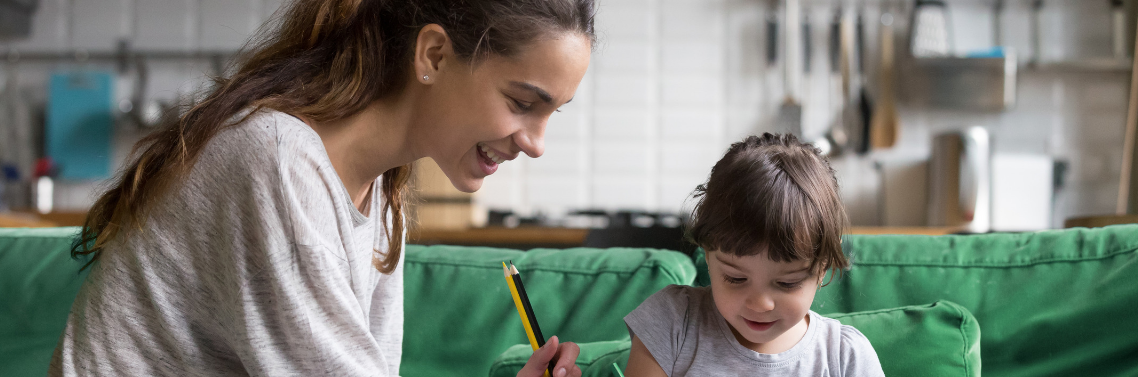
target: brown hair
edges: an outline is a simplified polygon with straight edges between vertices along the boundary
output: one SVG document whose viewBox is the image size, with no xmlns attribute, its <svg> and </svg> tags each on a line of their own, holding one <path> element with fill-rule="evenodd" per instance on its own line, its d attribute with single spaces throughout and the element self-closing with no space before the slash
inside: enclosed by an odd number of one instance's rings
<svg viewBox="0 0 1138 377">
<path fill-rule="evenodd" d="M 172 123 L 142 139 L 131 152 L 135 159 L 117 176 L 110 189 L 95 202 L 72 249 L 72 257 L 93 254 L 89 264 L 97 260 L 105 245 L 124 229 L 142 228 L 148 208 L 181 179 L 193 165 L 203 148 L 218 132 L 241 122 L 229 120 L 244 109 L 272 108 L 319 123 L 343 119 L 358 113 L 374 101 L 398 94 L 410 80 L 413 52 L 419 30 L 428 24 L 438 24 L 445 30 L 458 57 L 474 64 L 490 56 L 514 56 L 531 42 L 560 33 L 578 33 L 594 41 L 594 0 L 293 0 L 275 25 L 262 30 L 231 78 L 215 78 L 212 91 Z M 372 262 L 379 271 L 389 274 L 398 264 L 404 228 L 403 205 L 411 164 L 390 169 L 382 174 L 382 219 L 392 213 L 393 225 L 385 228 L 390 252 Z"/>
<path fill-rule="evenodd" d="M 723 157 L 714 166 L 707 182 L 695 190 L 696 204 L 688 231 L 688 240 L 708 251 L 722 252 L 738 256 L 748 256 L 764 253 L 774 262 L 810 260 L 810 272 L 819 273 L 831 269 L 837 274 L 850 265 L 841 248 L 841 235 L 848 221 L 840 199 L 837 181 L 833 170 L 817 148 L 800 142 L 795 136 L 766 133 L 760 137 L 752 136 L 732 145 Z"/>
</svg>

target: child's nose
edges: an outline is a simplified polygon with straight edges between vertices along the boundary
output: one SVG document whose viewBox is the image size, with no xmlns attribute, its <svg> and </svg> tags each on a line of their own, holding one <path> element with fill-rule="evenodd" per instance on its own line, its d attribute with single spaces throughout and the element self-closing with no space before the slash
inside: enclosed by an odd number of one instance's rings
<svg viewBox="0 0 1138 377">
<path fill-rule="evenodd" d="M 773 299 L 770 295 L 760 292 L 749 295 L 746 305 L 752 311 L 759 313 L 767 312 L 773 310 L 775 305 Z"/>
</svg>

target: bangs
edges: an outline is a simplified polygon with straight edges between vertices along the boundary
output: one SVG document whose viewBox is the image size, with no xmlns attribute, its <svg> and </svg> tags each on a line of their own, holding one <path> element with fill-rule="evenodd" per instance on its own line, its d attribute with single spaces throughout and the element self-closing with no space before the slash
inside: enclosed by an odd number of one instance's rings
<svg viewBox="0 0 1138 377">
<path fill-rule="evenodd" d="M 747 149 L 736 145 L 714 167 L 707 183 L 697 188 L 695 194 L 698 199 L 688 233 L 690 241 L 706 250 L 741 256 L 764 254 L 774 262 L 810 261 L 811 272 L 819 272 L 834 267 L 845 268 L 848 264 L 841 251 L 840 239 L 846 222 L 832 171 L 822 158 L 804 148 L 796 148 L 786 145 L 758 145 Z"/>
</svg>

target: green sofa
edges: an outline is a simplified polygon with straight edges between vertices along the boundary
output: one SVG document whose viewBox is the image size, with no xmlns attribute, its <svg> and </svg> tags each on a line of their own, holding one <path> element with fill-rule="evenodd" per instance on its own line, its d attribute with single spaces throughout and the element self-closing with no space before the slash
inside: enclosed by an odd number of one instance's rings
<svg viewBox="0 0 1138 377">
<path fill-rule="evenodd" d="M 859 328 L 875 346 L 887 376 L 980 376 L 982 357 L 985 376 L 1138 376 L 1138 255 L 1138 225 L 1031 233 L 963 236 L 847 236 L 844 246 L 856 265 L 818 293 L 813 310 Z M 700 253 L 694 260 L 678 252 L 647 249 L 537 249 L 526 252 L 504 249 L 445 246 L 408 246 L 405 270 L 406 323 L 402 374 L 406 376 L 513 376 L 530 352 L 501 273 L 500 261 L 511 260 L 521 269 L 544 333 L 582 344 L 579 362 L 588 377 L 616 375 L 611 364 L 626 365 L 629 341 L 621 318 L 655 291 L 669 284 L 707 284 L 709 279 Z M 71 260 L 66 253 L 77 228 L 0 229 L 0 376 L 43 376 L 84 273 L 77 271 L 84 261 Z"/>
</svg>

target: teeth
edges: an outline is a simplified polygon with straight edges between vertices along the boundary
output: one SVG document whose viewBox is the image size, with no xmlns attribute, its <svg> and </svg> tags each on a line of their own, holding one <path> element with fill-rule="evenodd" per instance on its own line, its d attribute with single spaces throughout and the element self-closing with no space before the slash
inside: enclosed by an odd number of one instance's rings
<svg viewBox="0 0 1138 377">
<path fill-rule="evenodd" d="M 506 161 L 506 160 L 496 155 L 493 150 L 492 150 L 483 143 L 478 143 L 479 148 L 494 162 L 497 164 L 501 164 Z"/>
</svg>

